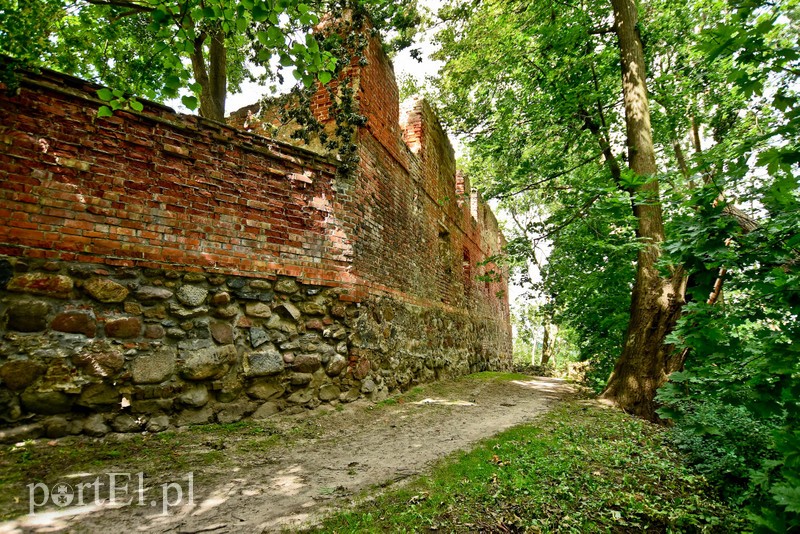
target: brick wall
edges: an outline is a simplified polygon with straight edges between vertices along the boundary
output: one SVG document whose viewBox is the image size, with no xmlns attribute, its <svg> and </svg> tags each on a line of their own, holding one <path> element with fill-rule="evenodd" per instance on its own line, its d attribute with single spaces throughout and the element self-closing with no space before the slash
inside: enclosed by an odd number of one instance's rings
<svg viewBox="0 0 800 534">
<path fill-rule="evenodd" d="M 239 274 L 278 273 L 337 283 L 351 261 L 351 244 L 342 237 L 349 233 L 333 213 L 332 164 L 306 151 L 194 117 L 176 115 L 173 111 L 150 104 L 144 114 L 122 112 L 111 118 L 97 119 L 93 87 L 79 80 L 54 74 L 29 78 L 16 98 L 4 95 L 0 103 L 0 164 L 3 179 L 0 188 L 0 252 L 8 255 L 150 267 L 169 265 Z"/>
<path fill-rule="evenodd" d="M 249 131 L 181 114 L 148 102 L 143 112 L 122 111 L 109 118 L 97 118 L 96 85 L 51 72 L 26 76 L 17 95 L 0 95 L 0 420 L 35 422 L 32 434 L 57 436 L 65 432 L 158 429 L 174 424 L 235 420 L 254 412 L 263 414 L 352 400 L 364 394 L 374 399 L 434 378 L 507 366 L 512 356 L 506 279 L 479 281 L 475 277 L 495 267 L 486 263 L 504 244 L 494 216 L 456 169 L 452 147 L 428 103 L 409 102 L 401 114 L 392 66 L 376 40 L 367 49 L 368 62 L 353 75 L 359 108 L 368 121 L 357 133 L 359 167 L 349 178 L 336 177 L 336 159 Z M 330 121 L 327 92 L 321 89 L 313 108 L 320 120 Z"/>
<path fill-rule="evenodd" d="M 488 259 L 500 253 L 505 242 L 493 213 L 475 191 L 470 190 L 471 202 L 464 202 L 464 175 L 457 179 L 455 156 L 448 138 L 431 107 L 422 99 L 404 102 L 401 110 L 392 66 L 377 40 L 372 40 L 366 52 L 368 63 L 356 79 L 361 96 L 360 112 L 367 117 L 367 125 L 359 131 L 361 165 L 353 195 L 361 201 L 356 230 L 367 238 L 355 242 L 354 272 L 366 279 L 417 294 L 429 300 L 470 309 L 480 314 L 491 315 L 508 325 L 507 281 L 503 279 L 487 283 L 476 281 L 474 277 L 497 268 L 494 264 L 481 265 Z M 471 276 L 462 276 L 466 268 Z M 463 263 L 468 256 L 469 266 Z"/>
</svg>

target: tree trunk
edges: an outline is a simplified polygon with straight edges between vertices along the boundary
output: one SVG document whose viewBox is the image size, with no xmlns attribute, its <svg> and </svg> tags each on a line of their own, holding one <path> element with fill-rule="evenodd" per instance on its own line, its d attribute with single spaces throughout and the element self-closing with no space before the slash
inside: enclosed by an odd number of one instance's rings
<svg viewBox="0 0 800 534">
<path fill-rule="evenodd" d="M 625 105 L 627 142 L 630 168 L 637 175 L 651 178 L 643 185 L 637 188 L 633 210 L 638 222 L 637 234 L 643 245 L 638 254 L 637 274 L 632 294 L 629 325 L 626 332 L 623 350 L 602 396 L 614 402 L 625 410 L 650 420 L 656 420 L 654 397 L 658 388 L 665 382 L 669 374 L 681 367 L 681 354 L 674 351 L 672 346 L 664 343 L 666 336 L 673 328 L 679 316 L 684 299 L 685 281 L 682 270 L 678 269 L 667 278 L 663 278 L 656 267 L 664 237 L 664 232 L 658 182 L 654 177 L 657 171 L 654 146 L 652 141 L 643 49 L 637 25 L 638 21 L 636 0 L 612 0 L 621 59 L 623 95 Z"/>
<path fill-rule="evenodd" d="M 545 366 L 549 363 L 554 351 L 555 333 L 556 325 L 545 323 L 543 326 L 544 330 L 543 345 L 542 352 L 541 365 Z"/>
<path fill-rule="evenodd" d="M 204 33 L 197 37 L 194 44 L 194 50 L 191 56 L 192 67 L 196 82 L 201 86 L 202 90 L 200 94 L 200 116 L 222 122 L 224 118 L 227 89 L 227 77 L 226 50 L 223 31 L 216 29 L 208 33 Z M 208 42 L 208 66 L 206 66 L 206 59 L 204 49 L 206 42 Z"/>
</svg>

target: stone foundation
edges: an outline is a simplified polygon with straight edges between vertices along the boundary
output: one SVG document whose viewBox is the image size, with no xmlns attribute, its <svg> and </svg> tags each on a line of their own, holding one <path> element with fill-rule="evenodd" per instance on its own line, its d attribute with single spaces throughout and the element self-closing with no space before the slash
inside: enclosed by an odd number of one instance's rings
<svg viewBox="0 0 800 534">
<path fill-rule="evenodd" d="M 249 416 L 263 417 L 282 411 L 298 412 L 325 403 L 349 402 L 364 397 L 377 401 L 418 383 L 503 366 L 506 332 L 489 332 L 486 323 L 452 309 L 421 307 L 386 296 L 372 296 L 358 303 L 345 289 L 302 284 L 292 277 L 254 278 L 159 269 L 115 268 L 104 265 L 9 258 L 0 259 L 0 309 L 0 378 L 5 387 L 0 390 L 0 416 L 5 424 L 18 427 L 11 437 L 55 437 L 83 432 L 96 437 L 107 432 L 161 431 L 171 426 L 233 422 Z"/>
</svg>

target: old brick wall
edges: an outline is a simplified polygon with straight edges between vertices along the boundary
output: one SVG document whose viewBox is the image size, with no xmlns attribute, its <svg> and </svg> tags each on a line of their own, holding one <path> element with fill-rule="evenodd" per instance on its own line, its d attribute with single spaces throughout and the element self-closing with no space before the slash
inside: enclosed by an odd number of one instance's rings
<svg viewBox="0 0 800 534">
<path fill-rule="evenodd" d="M 120 113 L 111 118 L 97 119 L 93 87 L 76 79 L 54 75 L 29 80 L 17 98 L 4 97 L 0 110 L 3 184 L 0 199 L 0 252 L 10 255 L 144 267 L 171 266 L 242 274 L 272 272 L 306 276 L 309 280 L 338 281 L 350 262 L 351 248 L 341 237 L 347 232 L 332 212 L 332 165 L 311 153 L 191 116 L 179 116 L 167 109 L 150 105 L 144 114 Z"/>
<path fill-rule="evenodd" d="M 359 108 L 369 121 L 358 132 L 360 167 L 350 178 L 337 177 L 334 159 L 250 132 L 147 104 L 143 112 L 117 112 L 113 118 L 97 118 L 96 86 L 54 73 L 27 76 L 18 95 L 0 94 L 0 419 L 16 430 L 0 432 L 7 437 L 163 429 L 167 426 L 220 421 L 348 401 L 364 395 L 377 400 L 416 383 L 478 370 L 504 368 L 511 357 L 506 280 L 478 281 L 475 277 L 490 268 L 479 263 L 499 251 L 503 241 L 492 212 L 457 174 L 451 146 L 430 107 L 422 101 L 409 104 L 401 116 L 391 64 L 376 41 L 369 46 L 368 63 L 356 78 Z"/>
<path fill-rule="evenodd" d="M 357 79 L 360 110 L 368 121 L 359 133 L 361 165 L 353 195 L 362 203 L 356 225 L 357 232 L 370 237 L 355 242 L 354 271 L 367 279 L 439 302 L 508 320 L 507 285 L 505 281 L 478 282 L 474 277 L 494 269 L 494 265 L 478 265 L 483 261 L 501 252 L 504 240 L 491 209 L 470 188 L 466 195 L 457 183 L 455 156 L 449 140 L 430 106 L 423 99 L 405 102 L 401 111 L 392 67 L 377 39 L 372 41 L 366 52 L 368 62 Z"/>
</svg>

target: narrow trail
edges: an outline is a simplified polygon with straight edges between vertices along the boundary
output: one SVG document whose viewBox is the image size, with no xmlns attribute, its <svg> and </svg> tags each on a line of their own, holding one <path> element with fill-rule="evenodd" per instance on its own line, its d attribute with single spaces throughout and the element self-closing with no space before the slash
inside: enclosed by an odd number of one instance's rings
<svg viewBox="0 0 800 534">
<path fill-rule="evenodd" d="M 193 487 L 193 504 L 172 508 L 168 515 L 160 515 L 160 509 L 136 505 L 65 510 L 62 514 L 38 518 L 35 524 L 22 517 L 11 529 L 0 528 L 0 532 L 103 532 L 254 533 L 293 530 L 311 522 L 329 509 L 346 505 L 362 492 L 388 486 L 426 471 L 435 461 L 459 449 L 467 449 L 478 441 L 513 426 L 530 421 L 576 391 L 563 380 L 546 378 L 506 381 L 468 378 L 434 384 L 424 390 L 429 402 L 374 406 L 361 402 L 351 404 L 341 411 L 332 411 L 322 416 L 311 414 L 304 418 L 316 417 L 319 427 L 313 438 L 297 438 L 259 453 L 239 454 L 232 459 L 234 468 L 216 469 L 212 466 L 198 466 Z M 147 498 L 161 492 L 160 480 L 169 480 L 167 472 L 148 479 L 152 491 Z M 297 425 L 304 416 L 277 417 L 281 425 Z"/>
</svg>

